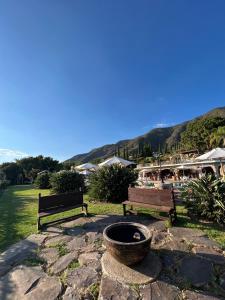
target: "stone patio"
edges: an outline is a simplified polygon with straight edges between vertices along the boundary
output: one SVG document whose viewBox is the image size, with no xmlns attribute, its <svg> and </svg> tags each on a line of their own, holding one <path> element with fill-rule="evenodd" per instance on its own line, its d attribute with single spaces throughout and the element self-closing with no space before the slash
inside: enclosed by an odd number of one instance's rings
<svg viewBox="0 0 225 300">
<path fill-rule="evenodd" d="M 138 216 L 126 216 L 103 215 L 87 218 L 81 217 L 69 222 L 59 224 L 53 227 L 49 227 L 40 234 L 32 235 L 26 239 L 19 242 L 0 255 L 0 300 L 39 299 L 52 300 L 56 299 L 71 300 L 87 299 L 121 300 L 125 299 L 134 300 L 170 300 L 174 299 L 201 300 L 225 299 L 225 256 L 218 244 L 206 237 L 202 231 L 184 228 L 174 227 L 167 229 L 164 221 Z M 151 246 L 151 253 L 158 256 L 162 265 L 162 269 L 157 279 L 146 285 L 129 285 L 110 277 L 102 271 L 101 260 L 105 250 L 102 240 L 102 231 L 109 224 L 120 221 L 132 221 L 144 224 L 152 231 L 153 235 Z"/>
</svg>

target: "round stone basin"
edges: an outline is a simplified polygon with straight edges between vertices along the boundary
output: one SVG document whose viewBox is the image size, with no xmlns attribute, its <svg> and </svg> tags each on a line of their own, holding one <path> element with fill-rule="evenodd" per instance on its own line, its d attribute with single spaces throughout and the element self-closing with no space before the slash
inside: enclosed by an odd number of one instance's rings
<svg viewBox="0 0 225 300">
<path fill-rule="evenodd" d="M 108 252 L 115 258 L 120 262 L 126 265 L 133 265 L 143 260 L 144 257 L 148 254 L 152 235 L 151 234 L 147 227 L 143 225 L 138 223 L 126 222 L 120 222 L 118 223 L 112 224 L 106 227 L 103 232 L 104 243 Z"/>
</svg>

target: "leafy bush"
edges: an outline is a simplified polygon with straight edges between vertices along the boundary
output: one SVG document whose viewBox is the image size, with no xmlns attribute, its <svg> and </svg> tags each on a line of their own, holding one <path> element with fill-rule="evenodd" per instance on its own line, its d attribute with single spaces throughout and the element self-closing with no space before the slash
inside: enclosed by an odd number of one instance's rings
<svg viewBox="0 0 225 300">
<path fill-rule="evenodd" d="M 128 168 L 125 168 L 115 164 L 116 165 L 102 167 L 90 176 L 90 186 L 89 195 L 95 199 L 112 202 L 121 202 L 127 199 L 127 192 L 129 184 L 134 184 L 138 177 L 136 171 Z"/>
<path fill-rule="evenodd" d="M 21 167 L 16 164 L 18 163 L 12 162 L 10 163 L 4 163 L 0 166 L 1 172 L 2 173 L 4 174 L 5 178 L 5 179 L 9 181 L 9 184 L 18 184 L 22 183 L 23 179 L 23 171 Z"/>
<path fill-rule="evenodd" d="M 3 190 L 9 185 L 9 181 L 4 179 L 5 180 L 0 180 L 0 191 Z"/>
<path fill-rule="evenodd" d="M 208 220 L 223 224 L 225 224 L 225 182 L 220 179 L 215 179 L 212 175 L 208 175 L 201 178 L 201 179 L 190 181 L 183 189 L 181 196 L 184 200 L 189 213 L 198 217 Z"/>
<path fill-rule="evenodd" d="M 50 174 L 47 172 L 43 173 L 38 174 L 35 180 L 35 183 L 34 183 L 37 188 L 42 189 L 46 189 L 50 188 Z"/>
<path fill-rule="evenodd" d="M 84 177 L 81 175 L 73 171 L 69 171 L 65 170 L 57 173 L 52 174 L 50 181 L 50 182 L 53 192 L 58 194 L 60 193 L 64 193 L 78 191 L 81 189 L 84 190 Z"/>
</svg>

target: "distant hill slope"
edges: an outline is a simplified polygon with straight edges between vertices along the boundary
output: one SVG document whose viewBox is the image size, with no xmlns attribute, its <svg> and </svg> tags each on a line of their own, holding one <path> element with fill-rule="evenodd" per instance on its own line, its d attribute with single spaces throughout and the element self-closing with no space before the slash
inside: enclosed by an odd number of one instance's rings
<svg viewBox="0 0 225 300">
<path fill-rule="evenodd" d="M 76 162 L 84 163 L 99 158 L 103 159 L 114 155 L 115 151 L 118 147 L 124 148 L 128 146 L 129 150 L 137 149 L 140 142 L 146 142 L 151 143 L 152 151 L 157 151 L 159 145 L 163 146 L 165 143 L 170 147 L 180 141 L 181 133 L 185 130 L 188 123 L 199 118 L 214 117 L 218 116 L 219 117 L 225 118 L 225 106 L 220 108 L 216 108 L 208 112 L 207 113 L 192 120 L 184 122 L 180 124 L 171 127 L 163 128 L 157 128 L 153 129 L 146 133 L 133 139 L 123 140 L 119 141 L 115 144 L 110 144 L 91 150 L 90 152 L 76 155 L 69 159 L 64 162 L 71 162 L 78 163 Z"/>
</svg>

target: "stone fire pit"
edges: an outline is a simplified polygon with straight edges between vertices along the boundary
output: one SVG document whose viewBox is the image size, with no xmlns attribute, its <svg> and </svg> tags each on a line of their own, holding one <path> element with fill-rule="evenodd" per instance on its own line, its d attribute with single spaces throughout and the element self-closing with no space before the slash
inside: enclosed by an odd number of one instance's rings
<svg viewBox="0 0 225 300">
<path fill-rule="evenodd" d="M 119 223 L 112 224 L 106 227 L 103 232 L 103 240 L 107 250 L 102 259 L 102 263 L 103 273 L 120 282 L 131 284 L 146 284 L 156 279 L 161 270 L 161 262 L 157 255 L 150 251 L 150 246 L 152 234 L 147 227 L 139 223 L 127 222 L 117 222 Z"/>
<path fill-rule="evenodd" d="M 126 265 L 133 265 L 138 263 L 143 260 L 146 255 L 148 254 L 150 246 L 151 238 L 152 235 L 147 227 L 141 224 L 129 222 L 121 222 L 113 224 L 106 227 L 103 232 L 104 243 L 108 252 L 117 260 L 122 263 Z"/>
</svg>

